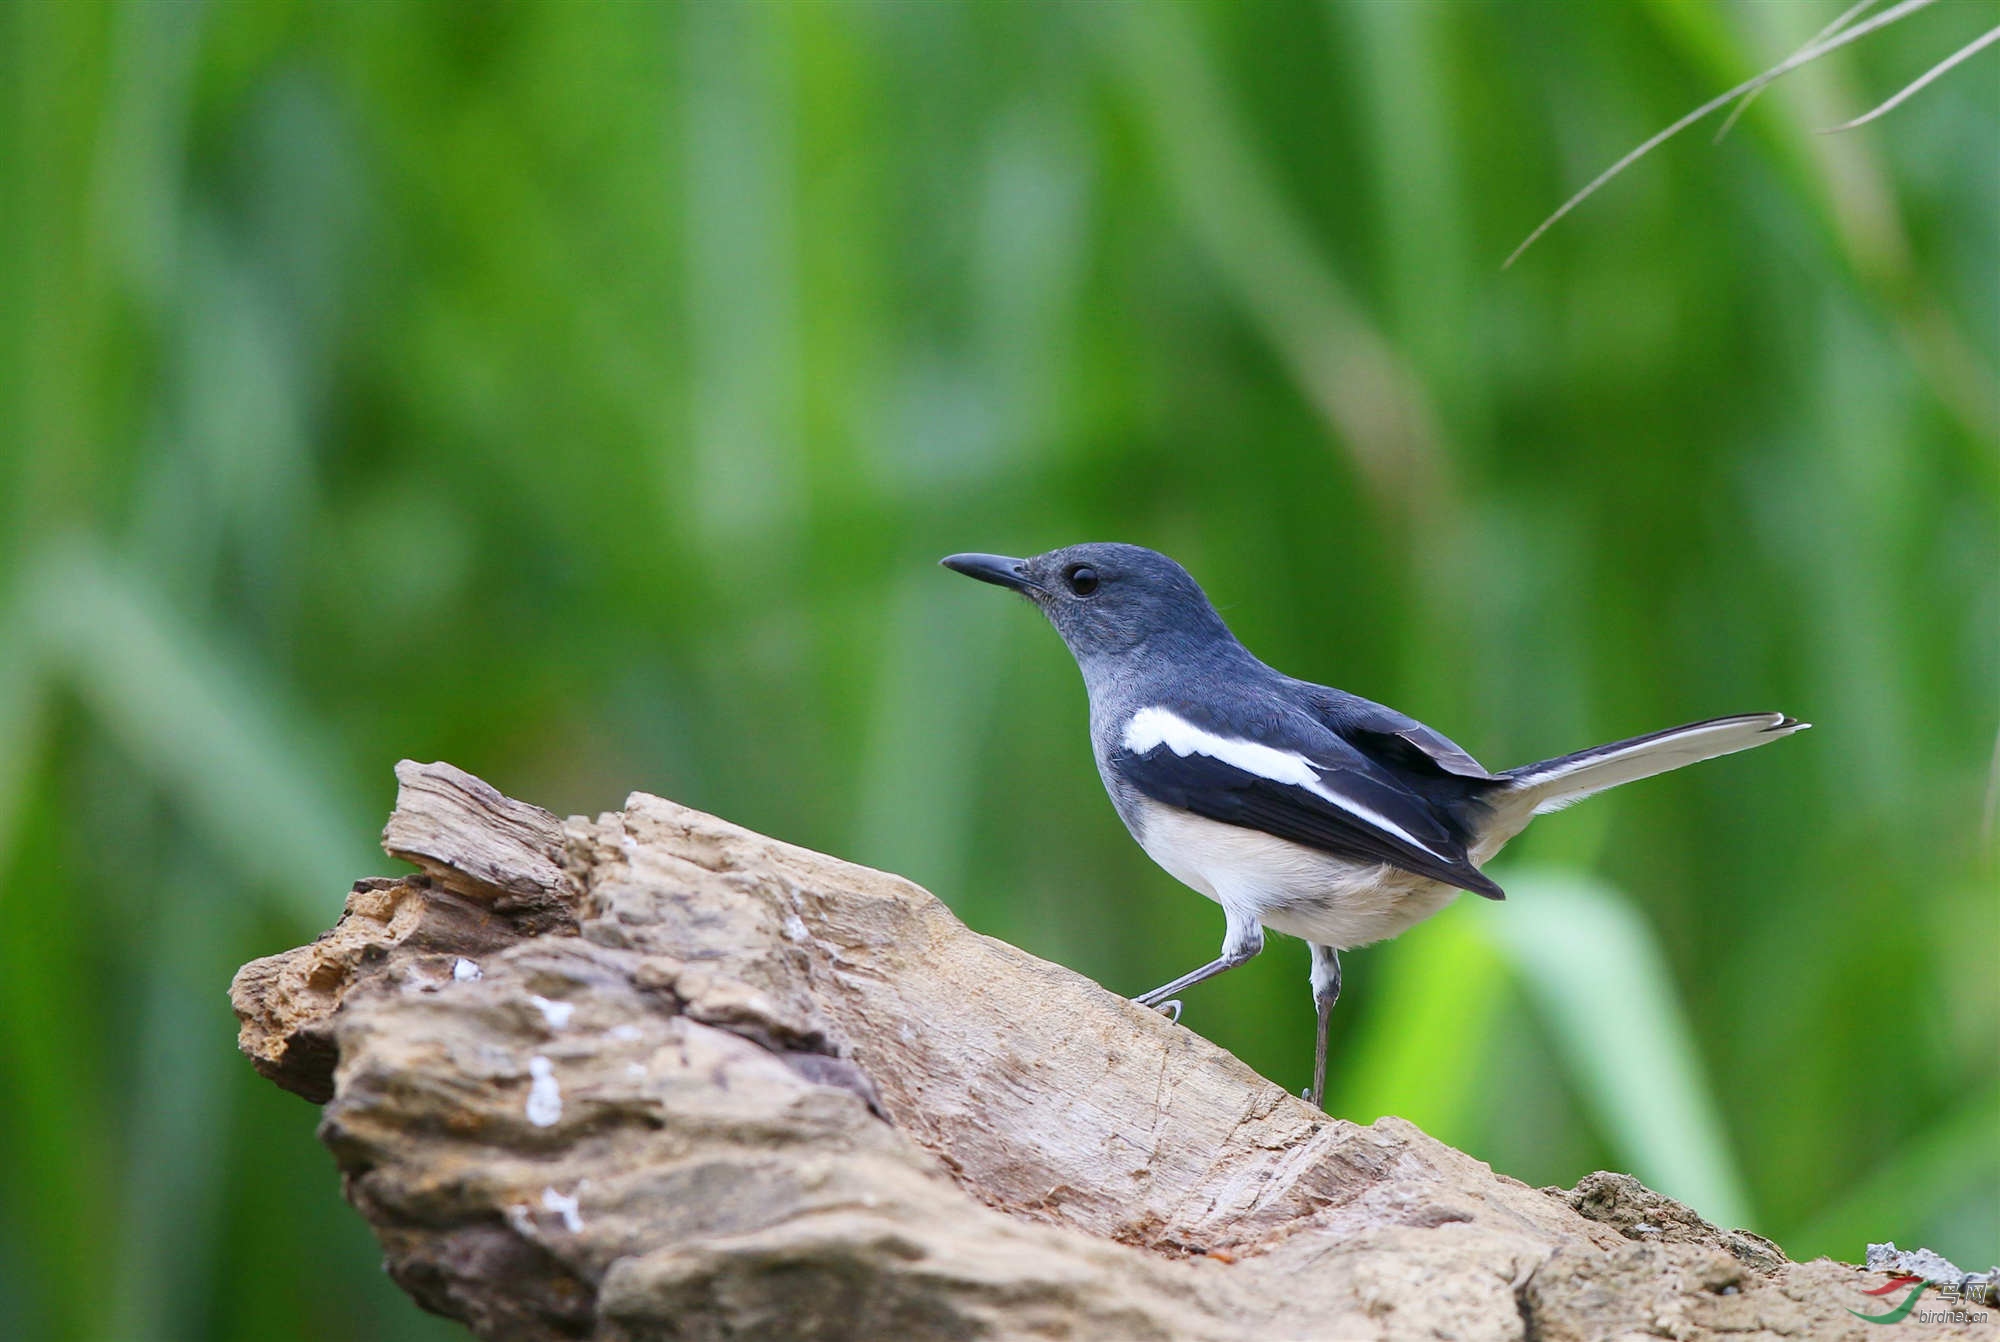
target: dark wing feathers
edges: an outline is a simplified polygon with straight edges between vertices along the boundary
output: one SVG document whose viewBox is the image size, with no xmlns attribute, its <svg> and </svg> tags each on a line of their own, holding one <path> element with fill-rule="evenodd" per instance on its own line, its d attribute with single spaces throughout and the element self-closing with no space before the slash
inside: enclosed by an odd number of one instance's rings
<svg viewBox="0 0 2000 1342">
<path fill-rule="evenodd" d="M 1501 781 L 1456 743 L 1430 727 L 1395 710 L 1345 692 L 1299 682 L 1309 693 L 1317 720 L 1379 762 L 1415 773 L 1440 773 L 1482 781 Z"/>
<path fill-rule="evenodd" d="M 1325 787 L 1393 823 L 1435 851 L 1431 852 L 1305 788 L 1268 779 L 1204 754 L 1181 756 L 1163 744 L 1141 755 L 1121 750 L 1113 760 L 1120 773 L 1148 798 L 1219 822 L 1254 829 L 1349 860 L 1387 864 L 1495 899 L 1505 898 L 1499 886 L 1472 866 L 1463 846 L 1421 798 L 1390 781 L 1371 777 L 1361 769 L 1318 767 Z"/>
</svg>

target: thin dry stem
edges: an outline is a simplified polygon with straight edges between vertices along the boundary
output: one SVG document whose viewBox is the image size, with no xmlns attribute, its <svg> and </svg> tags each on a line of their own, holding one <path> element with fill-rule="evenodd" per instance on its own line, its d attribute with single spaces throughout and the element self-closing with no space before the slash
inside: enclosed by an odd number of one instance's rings
<svg viewBox="0 0 2000 1342">
<path fill-rule="evenodd" d="M 1833 134 L 1859 127 L 1868 123 L 1892 110 L 1950 70 L 2000 38 L 2000 26 L 1996 26 L 1943 60 L 1889 99 L 1864 115 L 1839 125 L 1822 129 L 1819 134 Z"/>
<path fill-rule="evenodd" d="M 1761 88 L 1797 68 L 1928 6 L 1935 0 L 1904 0 L 1885 12 L 1845 30 L 1822 43 L 1808 47 L 1688 113 L 1616 161 L 1542 222 L 1503 262 L 1503 271 L 1557 222 L 1631 164 L 1680 131 L 1738 97 Z"/>
<path fill-rule="evenodd" d="M 1873 7 L 1877 0 L 1859 0 L 1805 42 L 1799 50 L 1804 50 L 1827 39 L 1846 28 L 1849 23 Z M 1731 111 L 1713 138 L 1712 143 L 1719 144 L 1747 110 L 1761 95 L 1762 90 L 1758 89 L 1746 94 Z"/>
</svg>

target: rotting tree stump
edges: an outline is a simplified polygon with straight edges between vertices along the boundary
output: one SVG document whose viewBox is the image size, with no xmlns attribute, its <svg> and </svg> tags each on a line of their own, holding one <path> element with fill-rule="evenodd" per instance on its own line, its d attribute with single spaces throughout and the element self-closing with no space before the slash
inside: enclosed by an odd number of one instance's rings
<svg viewBox="0 0 2000 1342">
<path fill-rule="evenodd" d="M 448 765 L 405 762 L 383 845 L 423 874 L 360 881 L 337 924 L 310 945 L 245 965 L 231 986 L 243 1050 L 264 1076 L 324 1108 L 319 1134 L 339 1162 L 345 1195 L 377 1232 L 392 1276 L 417 1302 L 490 1338 L 1069 1339 L 1333 1339 L 1868 1338 L 1872 1327 L 1847 1312 L 1886 1277 L 1827 1260 L 1795 1265 L 1764 1238 L 1717 1228 L 1623 1174 L 1593 1174 L 1572 1190 L 1530 1188 L 1390 1117 L 1365 1128 L 1321 1114 L 1196 1035 L 1082 977 L 966 928 L 936 899 L 908 881 L 788 845 L 645 793 L 600 818 L 560 820 Z M 1925 1336 L 1971 1336 L 1986 1329 L 1929 1324 Z"/>
</svg>

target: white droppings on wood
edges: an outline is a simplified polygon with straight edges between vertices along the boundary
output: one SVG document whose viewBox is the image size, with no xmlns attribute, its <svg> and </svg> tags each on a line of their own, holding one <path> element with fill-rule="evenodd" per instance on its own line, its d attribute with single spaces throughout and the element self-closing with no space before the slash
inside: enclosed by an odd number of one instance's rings
<svg viewBox="0 0 2000 1342">
<path fill-rule="evenodd" d="M 566 1002 L 556 1001 L 531 993 L 527 999 L 540 1010 L 545 1020 L 552 1030 L 560 1030 L 566 1027 L 574 1011 L 574 1004 Z"/>
<path fill-rule="evenodd" d="M 580 1232 L 585 1226 L 580 1213 L 579 1199 L 576 1195 L 565 1196 L 560 1194 L 552 1187 L 545 1187 L 542 1194 L 542 1204 L 545 1210 L 559 1215 L 566 1230 L 572 1233 Z"/>
<path fill-rule="evenodd" d="M 615 1026 L 608 1031 L 608 1035 L 611 1039 L 623 1042 L 635 1041 L 641 1038 L 642 1032 L 636 1025 L 627 1023 Z"/>
<path fill-rule="evenodd" d="M 808 939 L 809 931 L 801 918 L 795 913 L 786 915 L 782 925 L 783 934 L 789 940 L 795 943 L 802 943 Z"/>
<path fill-rule="evenodd" d="M 458 981 L 476 981 L 482 978 L 482 972 L 479 965 L 470 959 L 461 957 L 456 959 L 453 968 L 453 980 Z"/>
<path fill-rule="evenodd" d="M 551 1127 L 560 1120 L 562 1112 L 562 1099 L 551 1061 L 546 1056 L 536 1055 L 531 1058 L 529 1065 L 531 1085 L 525 1111 L 527 1120 L 537 1127 Z"/>
</svg>

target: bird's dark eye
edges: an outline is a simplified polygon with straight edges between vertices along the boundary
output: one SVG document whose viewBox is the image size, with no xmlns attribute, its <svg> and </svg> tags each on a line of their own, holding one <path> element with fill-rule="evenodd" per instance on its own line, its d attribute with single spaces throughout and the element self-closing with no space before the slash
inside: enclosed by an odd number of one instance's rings
<svg viewBox="0 0 2000 1342">
<path fill-rule="evenodd" d="M 1096 569 L 1087 565 L 1075 565 L 1065 570 L 1065 578 L 1070 589 L 1078 596 L 1088 596 L 1098 589 L 1099 579 Z"/>
</svg>

